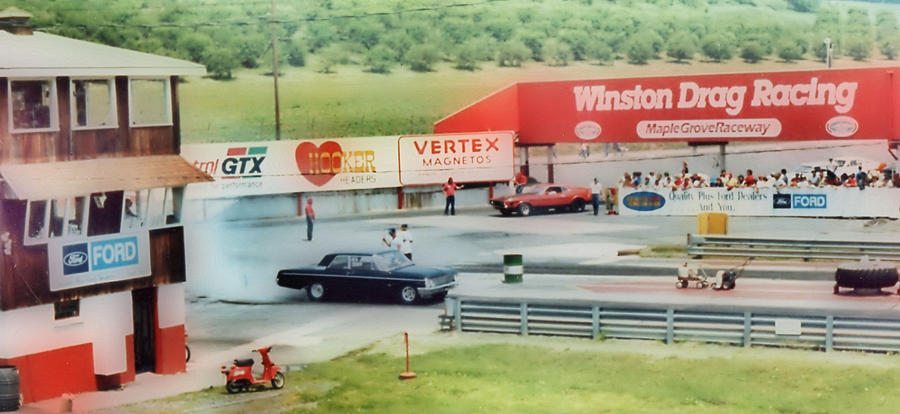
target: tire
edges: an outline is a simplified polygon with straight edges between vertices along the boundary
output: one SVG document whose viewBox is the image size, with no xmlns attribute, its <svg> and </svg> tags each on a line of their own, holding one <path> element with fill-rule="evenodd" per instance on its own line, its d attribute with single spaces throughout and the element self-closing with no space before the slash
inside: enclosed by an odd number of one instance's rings
<svg viewBox="0 0 900 414">
<path fill-rule="evenodd" d="M 583 212 L 585 208 L 585 201 L 580 199 L 575 199 L 572 203 L 570 209 L 571 207 L 571 211 L 576 212 Z"/>
<path fill-rule="evenodd" d="M 325 285 L 319 282 L 315 282 L 306 287 L 307 295 L 311 301 L 315 302 L 319 302 L 323 300 L 327 292 Z"/>
<path fill-rule="evenodd" d="M 226 389 L 229 394 L 233 394 L 237 393 L 241 391 L 242 387 L 237 381 L 228 381 L 226 384 Z"/>
<path fill-rule="evenodd" d="M 191 351 L 187 344 L 186 346 L 185 344 L 185 350 L 186 356 L 185 361 L 186 363 L 190 361 L 191 355 Z"/>
<path fill-rule="evenodd" d="M 284 387 L 285 383 L 285 379 L 283 373 L 279 371 L 275 375 L 275 376 L 271 381 L 271 383 L 274 389 L 280 389 Z"/>
<path fill-rule="evenodd" d="M 682 289 L 680 288 L 686 288 L 688 283 L 685 281 L 679 280 L 677 281 L 676 282 L 676 288 Z"/>
<path fill-rule="evenodd" d="M 517 209 L 520 215 L 524 217 L 524 216 L 528 216 L 532 215 L 533 209 L 531 205 L 527 203 L 524 203 L 519 205 Z"/>
<path fill-rule="evenodd" d="M 857 289 L 879 289 L 894 286 L 898 281 L 898 277 L 897 268 L 892 265 L 878 262 L 871 262 L 867 263 L 861 262 L 852 262 L 839 265 L 835 273 L 835 282 L 837 287 L 845 287 Z"/>
<path fill-rule="evenodd" d="M 403 285 L 398 292 L 399 298 L 402 304 L 409 305 L 414 304 L 420 299 L 418 292 L 414 286 L 410 285 Z"/>
</svg>

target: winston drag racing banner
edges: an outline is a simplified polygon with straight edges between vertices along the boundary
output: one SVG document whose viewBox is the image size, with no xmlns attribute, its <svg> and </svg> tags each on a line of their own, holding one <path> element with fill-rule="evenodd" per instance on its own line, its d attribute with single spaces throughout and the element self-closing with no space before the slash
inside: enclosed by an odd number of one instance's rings
<svg viewBox="0 0 900 414">
<path fill-rule="evenodd" d="M 738 216 L 792 216 L 815 217 L 900 217 L 900 189 L 892 188 L 835 188 L 803 188 L 769 189 L 735 188 L 730 190 L 723 188 L 696 188 L 684 190 L 619 188 L 619 213 L 623 215 L 689 215 L 695 215 L 705 212 L 715 212 Z"/>
<path fill-rule="evenodd" d="M 183 145 L 181 155 L 185 160 L 214 178 L 214 182 L 189 184 L 187 188 L 187 198 L 224 198 L 259 195 L 306 192 L 352 190 L 399 187 L 403 185 L 423 185 L 444 183 L 450 177 L 459 182 L 509 181 L 513 175 L 513 134 L 509 132 L 467 134 L 318 139 L 303 140 Z"/>
</svg>

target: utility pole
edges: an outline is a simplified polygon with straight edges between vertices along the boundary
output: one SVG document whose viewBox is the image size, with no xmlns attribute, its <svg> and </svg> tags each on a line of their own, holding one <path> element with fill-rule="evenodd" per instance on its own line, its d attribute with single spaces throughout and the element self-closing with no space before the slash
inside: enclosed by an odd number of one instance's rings
<svg viewBox="0 0 900 414">
<path fill-rule="evenodd" d="M 278 81 L 279 74 L 277 48 L 277 28 L 275 18 L 275 0 L 271 0 L 271 6 L 270 19 L 272 30 L 272 42 L 273 62 L 272 66 L 273 70 L 274 90 L 275 112 L 275 139 L 280 141 L 281 133 L 279 96 Z"/>
</svg>

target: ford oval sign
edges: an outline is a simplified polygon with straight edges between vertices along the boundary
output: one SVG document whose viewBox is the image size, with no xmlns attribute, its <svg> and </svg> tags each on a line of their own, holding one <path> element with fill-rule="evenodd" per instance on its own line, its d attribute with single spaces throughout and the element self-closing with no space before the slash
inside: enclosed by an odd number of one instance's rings
<svg viewBox="0 0 900 414">
<path fill-rule="evenodd" d="M 66 266 L 79 266 L 87 262 L 87 255 L 83 252 L 79 251 L 75 251 L 68 254 L 63 258 L 64 264 Z"/>
<path fill-rule="evenodd" d="M 638 191 L 640 192 L 635 192 L 624 197 L 623 201 L 623 205 L 628 208 L 637 211 L 652 211 L 662 208 L 665 204 L 665 197 L 657 193 L 645 191 Z"/>
<path fill-rule="evenodd" d="M 583 140 L 592 140 L 600 136 L 602 129 L 600 125 L 596 122 L 592 121 L 582 121 L 575 126 L 575 135 L 579 138 Z"/>
<path fill-rule="evenodd" d="M 856 133 L 859 127 L 858 123 L 854 118 L 847 116 L 837 116 L 826 122 L 825 127 L 827 132 L 832 136 L 840 138 L 849 137 Z"/>
</svg>

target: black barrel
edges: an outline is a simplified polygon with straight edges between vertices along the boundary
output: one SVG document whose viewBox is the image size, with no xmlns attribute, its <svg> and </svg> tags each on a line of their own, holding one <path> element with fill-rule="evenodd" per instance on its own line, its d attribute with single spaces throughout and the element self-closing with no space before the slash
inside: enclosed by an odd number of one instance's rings
<svg viewBox="0 0 900 414">
<path fill-rule="evenodd" d="M 19 409 L 20 405 L 19 376 L 18 369 L 14 366 L 0 366 L 0 411 L 15 411 Z"/>
</svg>

